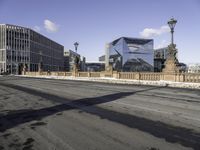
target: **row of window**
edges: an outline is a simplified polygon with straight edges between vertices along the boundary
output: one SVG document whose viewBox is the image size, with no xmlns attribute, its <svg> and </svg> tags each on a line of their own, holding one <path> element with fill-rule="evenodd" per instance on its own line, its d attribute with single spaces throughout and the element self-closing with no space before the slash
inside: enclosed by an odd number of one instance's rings
<svg viewBox="0 0 200 150">
<path fill-rule="evenodd" d="M 62 45 L 58 44 L 55 42 L 37 33 L 38 32 L 31 31 L 30 33 L 30 37 L 31 41 L 33 41 L 41 44 L 44 45 L 48 46 L 59 51 L 59 50 L 62 51 L 64 49 Z"/>
<path fill-rule="evenodd" d="M 40 68 L 42 71 L 57 71 L 61 70 L 61 67 L 59 66 L 43 65 L 41 66 L 38 64 L 30 64 L 30 71 L 35 72 L 39 71 Z"/>
<path fill-rule="evenodd" d="M 54 58 L 51 57 L 38 54 L 34 53 L 31 53 L 31 62 L 34 63 L 41 63 L 42 61 L 43 64 L 47 64 L 52 65 L 50 64 L 55 65 L 62 66 L 63 61 L 64 60 L 60 58 L 58 59 L 57 59 L 53 57 Z"/>
<path fill-rule="evenodd" d="M 0 25 L 0 49 L 5 49 L 6 33 L 5 35 L 6 31 L 6 28 L 4 26 Z"/>
<path fill-rule="evenodd" d="M 0 50 L 0 61 L 5 61 L 5 56 L 6 58 L 5 54 L 6 56 L 5 50 Z"/>
</svg>

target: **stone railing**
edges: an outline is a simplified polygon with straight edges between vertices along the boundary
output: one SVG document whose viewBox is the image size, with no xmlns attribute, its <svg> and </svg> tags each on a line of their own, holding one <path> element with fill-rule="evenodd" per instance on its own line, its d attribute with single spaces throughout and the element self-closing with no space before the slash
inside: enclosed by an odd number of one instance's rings
<svg viewBox="0 0 200 150">
<path fill-rule="evenodd" d="M 154 73 L 148 72 L 150 73 L 140 73 L 140 80 L 147 80 L 156 81 L 163 80 L 163 74 L 161 73 Z"/>
<path fill-rule="evenodd" d="M 116 71 L 110 72 L 103 71 L 101 72 L 26 72 L 25 75 L 34 76 L 65 76 L 84 77 L 92 77 L 94 78 L 107 77 L 121 79 L 140 80 L 158 81 L 163 80 L 168 81 L 183 82 L 187 82 L 200 83 L 200 74 L 186 73 L 169 74 L 165 73 L 144 72 L 114 72 Z"/>
<path fill-rule="evenodd" d="M 87 72 L 78 72 L 77 75 L 79 77 L 89 77 L 89 73 Z"/>
<path fill-rule="evenodd" d="M 91 77 L 101 77 L 101 72 L 90 72 L 89 75 Z"/>
<path fill-rule="evenodd" d="M 120 72 L 119 75 L 119 79 L 127 79 L 142 80 L 147 80 L 156 81 L 163 80 L 163 74 L 161 73 L 157 73 L 147 72 L 143 73 L 137 72 Z"/>
<path fill-rule="evenodd" d="M 184 81 L 187 82 L 193 82 L 200 83 L 200 74 L 192 73 L 185 73 L 184 76 Z"/>
<path fill-rule="evenodd" d="M 133 79 L 138 80 L 139 78 L 139 73 L 135 72 L 119 72 L 119 79 Z"/>
</svg>

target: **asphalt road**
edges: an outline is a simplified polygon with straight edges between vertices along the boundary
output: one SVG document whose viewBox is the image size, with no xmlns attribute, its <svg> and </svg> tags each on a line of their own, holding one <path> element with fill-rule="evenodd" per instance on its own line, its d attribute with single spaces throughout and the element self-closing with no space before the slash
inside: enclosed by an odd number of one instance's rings
<svg viewBox="0 0 200 150">
<path fill-rule="evenodd" d="M 15 76 L 4 77 L 0 76 L 0 150 L 88 150 L 180 150 L 191 149 L 200 150 L 200 90 L 182 89 L 162 87 L 127 85 L 107 84 L 103 83 L 72 81 L 29 78 L 13 77 Z"/>
</svg>

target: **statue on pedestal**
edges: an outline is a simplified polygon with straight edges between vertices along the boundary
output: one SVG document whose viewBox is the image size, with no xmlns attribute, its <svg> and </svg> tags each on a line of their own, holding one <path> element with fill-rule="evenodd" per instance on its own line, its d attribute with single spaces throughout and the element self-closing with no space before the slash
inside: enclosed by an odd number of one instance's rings
<svg viewBox="0 0 200 150">
<path fill-rule="evenodd" d="M 164 67 L 163 72 L 168 73 L 179 73 L 180 71 L 179 66 L 178 68 L 178 63 L 179 63 L 177 58 L 176 56 L 177 52 L 176 45 L 174 44 L 170 44 L 168 47 L 169 55 L 167 57 L 165 64 L 165 69 Z"/>
<path fill-rule="evenodd" d="M 168 50 L 169 54 L 166 59 L 165 66 L 165 68 L 163 70 L 164 73 L 180 73 L 180 68 L 178 66 L 178 62 L 179 64 L 177 57 L 176 58 L 177 52 L 176 45 L 174 43 L 174 39 L 173 35 L 175 26 L 177 22 L 178 21 L 173 18 L 171 18 L 168 22 L 168 24 L 171 30 L 171 43 L 168 47 Z"/>
</svg>

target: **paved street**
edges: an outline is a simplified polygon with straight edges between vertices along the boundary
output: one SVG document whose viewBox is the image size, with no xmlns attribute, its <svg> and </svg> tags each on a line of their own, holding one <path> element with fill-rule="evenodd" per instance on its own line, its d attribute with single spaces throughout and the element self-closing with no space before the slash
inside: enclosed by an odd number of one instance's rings
<svg viewBox="0 0 200 150">
<path fill-rule="evenodd" d="M 109 84 L 90 82 L 45 79 L 25 78 L 10 76 L 5 77 L 1 76 L 0 79 L 0 150 L 88 150 L 180 150 L 193 149 L 200 150 L 200 91 L 198 90 L 145 86 Z"/>
</svg>

